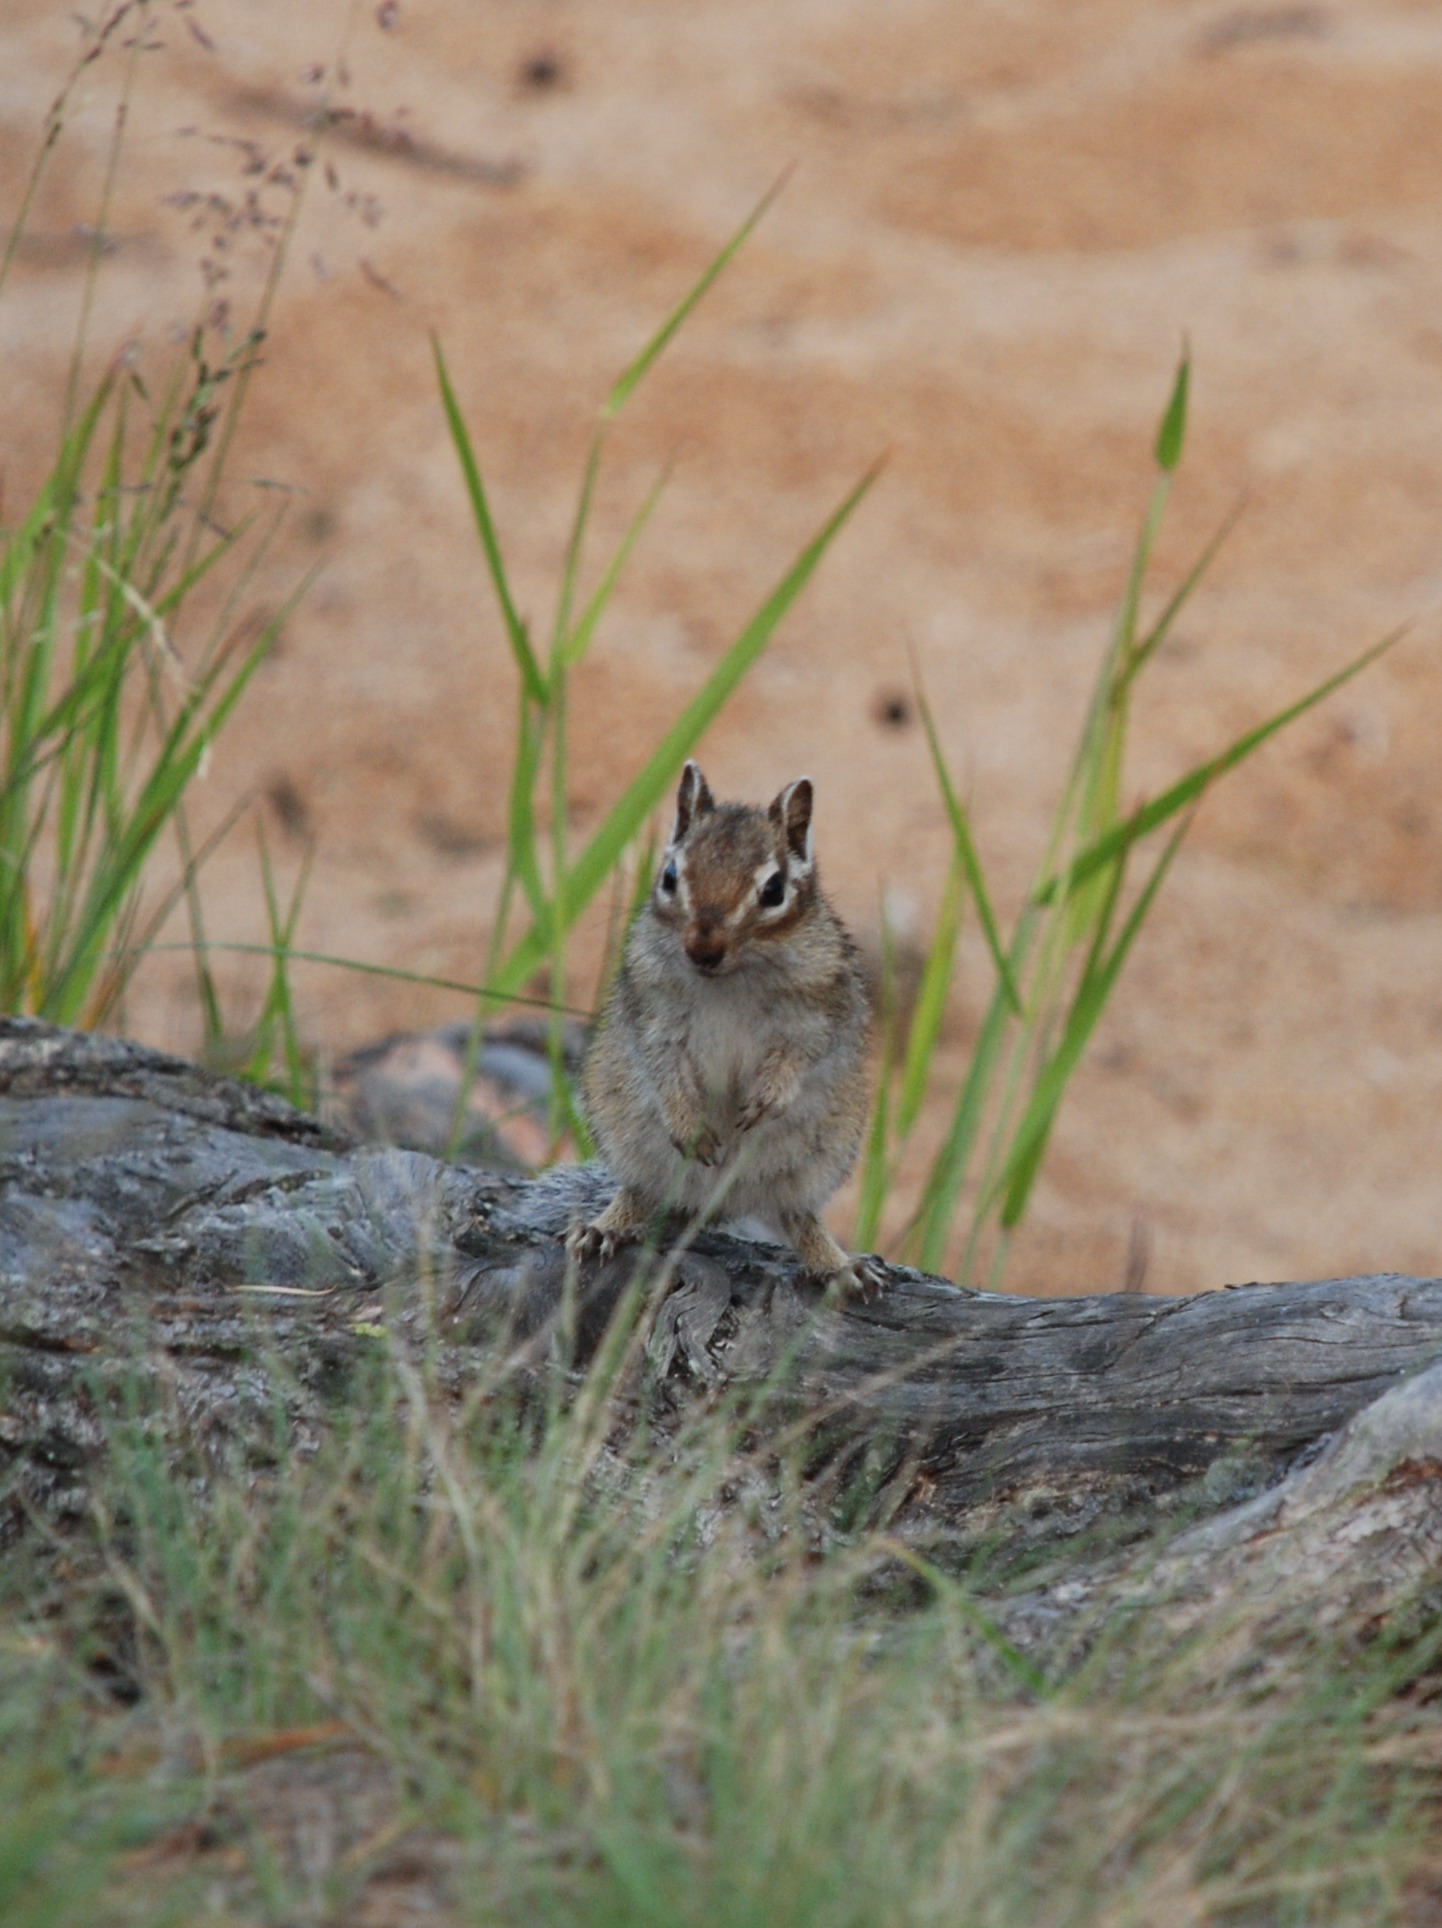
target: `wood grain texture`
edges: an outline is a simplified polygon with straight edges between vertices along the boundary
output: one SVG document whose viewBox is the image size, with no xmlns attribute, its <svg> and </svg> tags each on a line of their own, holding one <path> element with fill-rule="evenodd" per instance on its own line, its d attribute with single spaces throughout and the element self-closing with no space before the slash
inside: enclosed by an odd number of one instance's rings
<svg viewBox="0 0 1442 1928">
<path fill-rule="evenodd" d="M 101 1437 L 94 1387 L 129 1374 L 190 1429 L 216 1437 L 271 1419 L 279 1396 L 303 1433 L 321 1428 L 379 1321 L 400 1338 L 434 1344 L 445 1383 L 462 1388 L 500 1344 L 519 1351 L 531 1370 L 558 1359 L 566 1226 L 607 1194 L 598 1168 L 561 1169 L 533 1181 L 457 1167 L 415 1153 L 357 1146 L 273 1098 L 135 1045 L 8 1019 L 0 1034 L 0 1450 L 32 1499 L 74 1505 Z M 1218 1511 L 1263 1491 L 1380 1395 L 1442 1356 L 1442 1280 L 1383 1275 L 1257 1286 L 1176 1300 L 1124 1295 L 1037 1300 L 967 1292 L 898 1266 L 873 1304 L 823 1304 L 785 1250 L 706 1231 L 673 1261 L 668 1289 L 654 1293 L 649 1398 L 679 1413 L 698 1389 L 774 1387 L 774 1421 L 810 1425 L 816 1469 L 885 1494 L 901 1529 L 1038 1546 L 1140 1513 Z M 583 1366 L 638 1262 L 628 1255 L 583 1277 L 563 1366 Z"/>
</svg>

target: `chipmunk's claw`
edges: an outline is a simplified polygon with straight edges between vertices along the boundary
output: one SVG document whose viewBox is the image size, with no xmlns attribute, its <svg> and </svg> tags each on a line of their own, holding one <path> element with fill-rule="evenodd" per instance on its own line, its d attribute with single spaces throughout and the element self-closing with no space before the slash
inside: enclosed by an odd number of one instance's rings
<svg viewBox="0 0 1442 1928">
<path fill-rule="evenodd" d="M 625 1235 L 592 1222 L 572 1226 L 565 1236 L 565 1247 L 568 1257 L 579 1264 L 610 1260 L 625 1240 Z"/>
<path fill-rule="evenodd" d="M 826 1280 L 828 1294 L 841 1299 L 857 1299 L 865 1303 L 874 1301 L 881 1293 L 887 1282 L 887 1266 L 876 1255 L 862 1254 L 850 1258 L 845 1265 L 836 1269 Z"/>
</svg>

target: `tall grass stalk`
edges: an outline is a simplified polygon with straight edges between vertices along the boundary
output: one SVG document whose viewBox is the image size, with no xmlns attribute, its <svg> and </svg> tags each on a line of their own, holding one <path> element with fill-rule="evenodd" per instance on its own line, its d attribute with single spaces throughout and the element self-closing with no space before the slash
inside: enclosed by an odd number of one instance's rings
<svg viewBox="0 0 1442 1928">
<path fill-rule="evenodd" d="M 870 470 L 842 500 L 724 652 L 703 684 L 577 855 L 570 851 L 569 691 L 571 674 L 584 661 L 628 559 L 660 499 L 668 475 L 663 471 L 642 499 L 587 596 L 581 588 L 587 540 L 608 433 L 679 329 L 749 237 L 783 183 L 779 181 L 758 204 L 614 383 L 600 409 L 581 475 L 545 652 L 539 652 L 515 601 L 481 468 L 439 341 L 434 350 L 441 396 L 469 498 L 479 541 L 517 672 L 515 750 L 508 805 L 506 859 L 471 1052 L 472 1063 L 484 1017 L 544 971 L 558 1014 L 552 1032 L 557 1112 L 552 1128 L 569 1127 L 584 1145 L 584 1129 L 569 1102 L 569 1087 L 561 1069 L 559 1008 L 567 998 L 569 938 L 576 922 L 621 863 L 702 735 L 765 647 L 876 476 Z M 519 936 L 511 936 L 511 919 L 518 906 L 524 919 Z M 543 806 L 549 817 L 549 838 L 538 827 Z M 464 1089 L 456 1106 L 459 1129 Z"/>
<path fill-rule="evenodd" d="M 241 613 L 282 512 L 223 527 L 216 518 L 226 455 L 259 354 L 305 171 L 284 173 L 291 207 L 276 239 L 253 325 L 217 346 L 202 326 L 154 395 L 122 357 L 87 388 L 91 324 L 138 61 L 150 47 L 151 0 L 120 0 L 87 33 L 84 49 L 51 108 L 0 268 L 2 290 L 47 164 L 58 147 L 76 80 L 113 46 L 120 50 L 123 69 L 70 356 L 58 448 L 33 502 L 14 526 L 0 529 L 0 1008 L 88 1026 L 112 1015 L 148 942 L 183 897 L 201 934 L 194 875 L 217 838 L 196 847 L 186 819 L 186 792 L 294 605 L 294 598 L 257 628 Z M 156 900 L 143 892 L 149 863 L 167 830 L 180 840 L 180 881 Z M 203 1002 L 216 1022 L 214 988 L 201 964 Z M 197 622 L 192 612 L 202 589 L 211 613 Z"/>
<path fill-rule="evenodd" d="M 213 533 L 188 564 L 178 551 L 189 508 L 181 493 L 205 443 L 200 424 L 214 387 L 251 355 L 249 343 L 221 370 L 207 366 L 197 337 L 188 385 L 174 382 L 146 425 L 132 422 L 149 397 L 135 374 L 115 369 L 100 382 L 19 527 L 0 534 L 0 1008 L 68 1023 L 99 1024 L 114 1007 L 146 941 L 173 907 L 183 883 L 142 912 L 143 874 L 157 843 L 183 804 L 184 793 L 289 614 L 288 604 L 248 640 L 215 625 L 186 659 L 171 638 L 189 597 L 249 532 Z M 243 582 L 253 574 L 264 544 L 241 570 Z"/>
<path fill-rule="evenodd" d="M 292 990 L 290 966 L 294 955 L 294 940 L 314 857 L 314 845 L 308 846 L 288 904 L 282 906 L 263 824 L 256 825 L 270 944 L 264 947 L 270 963 L 269 982 L 240 1072 L 247 1080 L 279 1090 L 296 1108 L 316 1110 L 321 1095 L 313 1060 L 302 1041 Z M 211 1053 L 225 1053 L 228 1042 L 223 1028 L 207 1038 Z"/>
<path fill-rule="evenodd" d="M 888 1018 L 881 1079 L 863 1168 L 856 1239 L 870 1246 L 934 1078 L 961 916 L 970 902 L 980 923 L 997 979 L 942 1140 L 923 1181 L 920 1199 L 900 1244 L 904 1254 L 933 1272 L 953 1267 L 961 1282 L 974 1281 L 984 1261 L 990 1283 L 1000 1282 L 1011 1236 L 1025 1215 L 1070 1081 L 1107 1006 L 1197 809 L 1210 786 L 1391 647 L 1402 632 L 1390 635 L 1141 806 L 1125 811 L 1121 793 L 1135 687 L 1205 575 L 1236 518 L 1230 515 L 1149 626 L 1140 615 L 1150 563 L 1185 440 L 1191 364 L 1183 357 L 1154 444 L 1156 475 L 1116 618 L 1051 824 L 1039 873 L 1004 944 L 966 810 L 952 783 L 936 723 L 917 674 L 918 702 L 940 796 L 951 828 L 954 854 L 906 1037 L 898 1041 Z M 1143 838 L 1167 832 L 1138 884 L 1128 875 Z"/>
</svg>

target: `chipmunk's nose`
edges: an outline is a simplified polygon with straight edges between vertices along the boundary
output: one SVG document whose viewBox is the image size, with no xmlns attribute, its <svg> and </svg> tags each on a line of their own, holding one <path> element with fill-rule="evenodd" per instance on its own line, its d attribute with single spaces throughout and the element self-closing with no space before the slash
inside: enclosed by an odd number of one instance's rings
<svg viewBox="0 0 1442 1928">
<path fill-rule="evenodd" d="M 703 914 L 699 916 L 688 926 L 683 940 L 686 953 L 693 965 L 704 972 L 715 971 L 726 957 L 726 936 L 719 919 L 714 919 Z"/>
</svg>

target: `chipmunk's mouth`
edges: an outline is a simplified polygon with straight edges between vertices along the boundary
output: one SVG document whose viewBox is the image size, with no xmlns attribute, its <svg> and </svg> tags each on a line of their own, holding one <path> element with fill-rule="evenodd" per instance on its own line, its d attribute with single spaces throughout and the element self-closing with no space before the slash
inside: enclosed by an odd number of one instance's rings
<svg viewBox="0 0 1442 1928">
<path fill-rule="evenodd" d="M 691 926 L 682 941 L 689 962 L 704 975 L 713 976 L 722 971 L 730 963 L 730 952 L 723 933 L 714 923 L 704 921 L 698 926 Z"/>
</svg>

